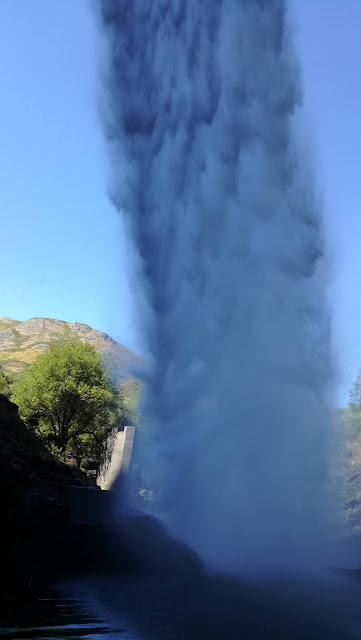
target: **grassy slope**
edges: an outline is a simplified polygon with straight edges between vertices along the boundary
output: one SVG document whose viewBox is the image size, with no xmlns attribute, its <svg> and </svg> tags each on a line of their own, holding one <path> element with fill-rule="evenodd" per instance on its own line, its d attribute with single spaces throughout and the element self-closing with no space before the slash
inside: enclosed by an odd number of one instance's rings
<svg viewBox="0 0 361 640">
<path fill-rule="evenodd" d="M 73 341 L 89 342 L 101 353 L 114 381 L 118 382 L 120 378 L 126 378 L 132 375 L 133 370 L 139 369 L 142 365 L 142 360 L 139 356 L 113 340 L 104 333 L 95 330 L 85 325 L 45 318 L 33 318 L 24 322 L 7 318 L 0 318 L 0 363 L 5 373 L 15 381 L 21 376 L 25 369 L 29 365 L 50 345 Z"/>
</svg>

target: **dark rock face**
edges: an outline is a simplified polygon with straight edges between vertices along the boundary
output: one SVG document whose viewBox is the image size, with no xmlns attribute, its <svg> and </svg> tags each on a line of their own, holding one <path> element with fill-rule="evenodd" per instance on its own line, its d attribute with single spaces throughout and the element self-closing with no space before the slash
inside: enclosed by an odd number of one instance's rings
<svg viewBox="0 0 361 640">
<path fill-rule="evenodd" d="M 172 539 L 155 519 L 140 513 L 130 513 L 118 504 L 119 497 L 91 484 L 82 478 L 80 472 L 53 459 L 44 448 L 42 444 L 26 427 L 18 416 L 17 407 L 4 396 L 0 395 L 0 492 L 1 508 L 0 531 L 2 543 L 2 566 L 0 586 L 0 599 L 14 595 L 25 594 L 50 579 L 62 576 L 100 572 L 169 574 L 200 573 L 201 565 L 196 555 L 179 542 Z"/>
<path fill-rule="evenodd" d="M 0 395 L 0 488 L 1 514 L 0 529 L 2 544 L 2 578 L 0 590 L 5 595 L 26 590 L 37 580 L 55 572 L 62 543 L 60 538 L 70 517 L 66 497 L 67 486 L 86 486 L 85 482 L 76 471 L 52 458 L 45 449 L 42 444 L 26 427 L 18 416 L 17 407 L 4 396 Z"/>
<path fill-rule="evenodd" d="M 170 536 L 159 521 L 149 515 L 139 512 L 125 512 L 118 516 L 119 546 L 122 551 L 122 555 L 128 566 L 128 571 L 157 576 L 171 576 L 200 575 L 203 571 L 203 566 L 197 554 L 189 549 L 186 545 Z"/>
</svg>

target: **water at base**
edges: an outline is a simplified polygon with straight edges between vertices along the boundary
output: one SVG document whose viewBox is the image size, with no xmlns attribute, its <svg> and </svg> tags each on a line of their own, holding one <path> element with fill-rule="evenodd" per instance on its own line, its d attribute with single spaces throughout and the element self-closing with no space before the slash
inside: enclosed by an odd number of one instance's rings
<svg viewBox="0 0 361 640">
<path fill-rule="evenodd" d="M 0 640 L 7 640 L 93 640 L 114 640 L 118 638 L 125 640 L 136 640 L 135 636 L 127 632 L 122 624 L 113 625 L 99 616 L 96 607 L 91 612 L 74 598 L 69 595 L 68 590 L 63 588 L 47 590 L 38 595 L 21 602 L 7 603 L 6 610 L 0 609 Z"/>
<path fill-rule="evenodd" d="M 346 574 L 329 573 L 323 575 L 293 579 L 287 578 L 259 582 L 253 579 L 222 576 L 208 576 L 192 578 L 139 577 L 133 578 L 98 578 L 76 581 L 66 586 L 65 592 L 78 602 L 82 609 L 105 619 L 111 627 L 125 627 L 130 635 L 116 635 L 111 637 L 124 637 L 142 640 L 345 640 L 361 638 L 361 584 Z"/>
</svg>

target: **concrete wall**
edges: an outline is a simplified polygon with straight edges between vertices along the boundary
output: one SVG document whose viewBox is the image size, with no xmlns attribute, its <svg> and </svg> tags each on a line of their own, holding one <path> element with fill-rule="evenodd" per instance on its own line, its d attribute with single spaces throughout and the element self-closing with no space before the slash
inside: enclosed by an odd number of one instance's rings
<svg viewBox="0 0 361 640">
<path fill-rule="evenodd" d="M 108 460 L 101 470 L 97 479 L 97 484 L 103 489 L 107 490 L 114 489 L 119 476 L 125 477 L 127 474 L 130 466 L 135 432 L 135 427 L 126 426 L 123 431 L 116 432 L 109 443 L 110 450 L 107 455 Z"/>
</svg>

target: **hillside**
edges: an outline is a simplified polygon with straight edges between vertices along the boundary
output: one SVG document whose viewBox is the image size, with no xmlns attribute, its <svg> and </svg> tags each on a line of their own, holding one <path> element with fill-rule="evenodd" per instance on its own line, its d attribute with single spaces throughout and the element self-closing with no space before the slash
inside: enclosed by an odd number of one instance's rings
<svg viewBox="0 0 361 640">
<path fill-rule="evenodd" d="M 344 504 L 343 512 L 345 519 L 346 528 L 358 536 L 361 536 L 361 422 L 360 420 L 361 416 L 359 412 L 354 412 L 349 409 L 337 409 L 334 413 L 336 428 L 336 455 L 335 476 L 336 484 L 343 506 Z"/>
<path fill-rule="evenodd" d="M 132 377 L 144 365 L 141 357 L 118 343 L 105 333 L 96 330 L 87 325 L 78 323 L 71 323 L 59 320 L 47 318 L 32 318 L 26 321 L 20 321 L 9 318 L 0 318 L 0 363 L 5 373 L 15 380 L 22 374 L 26 367 L 32 363 L 41 352 L 47 349 L 50 345 L 64 342 L 77 341 L 91 343 L 101 355 L 113 381 L 117 382 L 121 379 Z"/>
</svg>

